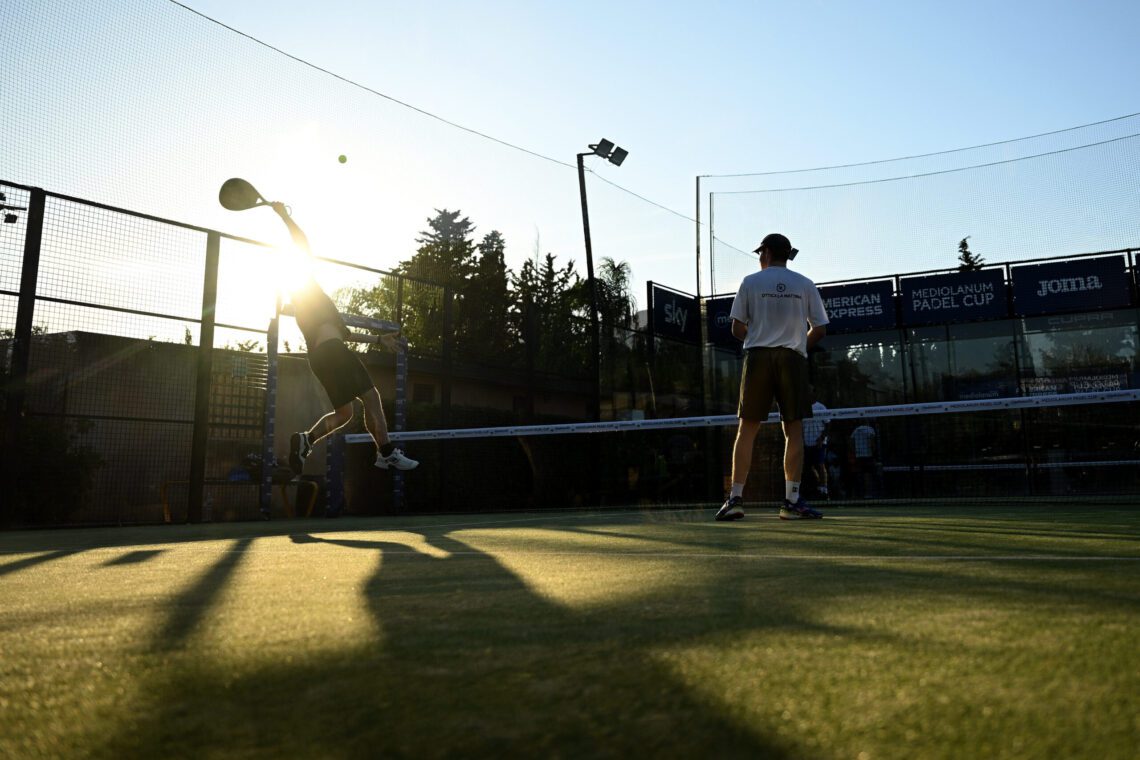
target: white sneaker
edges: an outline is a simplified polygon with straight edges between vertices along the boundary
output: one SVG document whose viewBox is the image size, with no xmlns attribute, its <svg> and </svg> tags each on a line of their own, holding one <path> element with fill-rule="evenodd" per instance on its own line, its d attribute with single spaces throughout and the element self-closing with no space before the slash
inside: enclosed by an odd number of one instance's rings
<svg viewBox="0 0 1140 760">
<path fill-rule="evenodd" d="M 403 451 L 396 447 L 389 456 L 385 457 L 378 452 L 375 462 L 376 467 L 384 470 L 391 468 L 403 471 L 411 470 L 417 467 L 419 462 L 404 455 Z"/>
</svg>

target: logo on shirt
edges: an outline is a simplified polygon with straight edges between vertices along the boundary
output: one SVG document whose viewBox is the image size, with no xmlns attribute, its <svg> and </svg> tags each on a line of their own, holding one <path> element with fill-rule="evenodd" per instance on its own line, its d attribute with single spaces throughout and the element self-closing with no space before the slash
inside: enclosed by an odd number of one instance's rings
<svg viewBox="0 0 1140 760">
<path fill-rule="evenodd" d="M 778 283 L 776 287 L 777 292 L 780 293 L 784 293 L 786 290 L 786 285 L 783 283 Z"/>
</svg>

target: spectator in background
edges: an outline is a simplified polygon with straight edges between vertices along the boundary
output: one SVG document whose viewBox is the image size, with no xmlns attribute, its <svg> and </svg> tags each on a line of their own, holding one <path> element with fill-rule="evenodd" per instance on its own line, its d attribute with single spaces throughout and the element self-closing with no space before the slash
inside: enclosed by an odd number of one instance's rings
<svg viewBox="0 0 1140 760">
<path fill-rule="evenodd" d="M 875 491 L 877 443 L 877 432 L 868 422 L 864 422 L 853 430 L 849 438 L 850 448 L 850 456 L 853 467 L 853 483 L 856 497 L 864 499 L 872 498 L 876 495 Z"/>
<path fill-rule="evenodd" d="M 803 420 L 803 429 L 805 452 L 805 463 L 816 480 L 816 491 L 819 497 L 825 500 L 829 498 L 828 483 L 828 472 L 826 459 L 829 424 L 827 420 L 817 417 L 822 412 L 827 412 L 827 407 L 817 400 L 812 405 L 813 416 Z"/>
</svg>

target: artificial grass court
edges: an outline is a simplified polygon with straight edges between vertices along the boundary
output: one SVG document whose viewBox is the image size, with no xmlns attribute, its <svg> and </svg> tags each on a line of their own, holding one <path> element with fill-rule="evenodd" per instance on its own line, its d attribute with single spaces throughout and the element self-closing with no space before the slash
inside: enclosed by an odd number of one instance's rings
<svg viewBox="0 0 1140 760">
<path fill-rule="evenodd" d="M 753 508 L 742 523 L 713 523 L 712 510 L 443 516 L 0 533 L 0 757 L 310 757 L 417 756 L 955 758 L 975 757 L 1133 758 L 1140 738 L 1140 511 L 1131 506 L 1025 505 L 836 509 L 822 522 L 780 522 L 771 511 Z"/>
</svg>

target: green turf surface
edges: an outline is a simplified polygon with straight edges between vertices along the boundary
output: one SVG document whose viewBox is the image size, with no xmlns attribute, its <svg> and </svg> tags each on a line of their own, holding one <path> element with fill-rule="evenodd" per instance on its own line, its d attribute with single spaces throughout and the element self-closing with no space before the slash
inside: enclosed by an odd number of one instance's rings
<svg viewBox="0 0 1140 760">
<path fill-rule="evenodd" d="M 0 533 L 0 757 L 291 757 L 426 756 L 972 758 L 976 757 L 1133 758 L 1140 736 L 1140 506 L 840 509 L 821 522 L 791 523 L 757 511 L 738 524 L 712 523 L 711 511 L 490 515 Z"/>
</svg>

